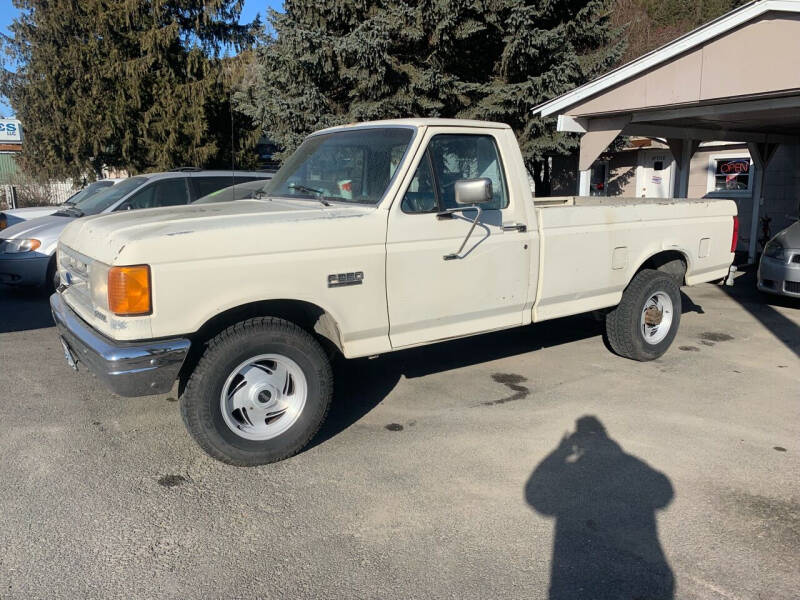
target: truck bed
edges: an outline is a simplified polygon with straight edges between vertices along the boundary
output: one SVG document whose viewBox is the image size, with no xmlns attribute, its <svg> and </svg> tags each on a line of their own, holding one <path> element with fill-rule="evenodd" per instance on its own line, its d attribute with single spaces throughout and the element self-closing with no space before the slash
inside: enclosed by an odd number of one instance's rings
<svg viewBox="0 0 800 600">
<path fill-rule="evenodd" d="M 593 197 L 571 197 L 533 199 L 540 230 L 539 287 L 532 320 L 538 321 L 615 306 L 619 302 L 624 289 L 637 270 L 655 255 L 665 253 L 686 263 L 686 276 L 682 284 L 690 285 L 721 279 L 726 276 L 731 260 L 731 222 L 737 207 L 732 200 Z"/>
<path fill-rule="evenodd" d="M 561 196 L 559 197 L 550 197 L 534 198 L 534 206 L 539 207 L 572 206 L 625 206 L 646 204 L 669 205 L 698 203 L 703 204 L 720 201 L 720 198 L 657 198 L 635 197 L 614 197 L 592 196 Z"/>
</svg>

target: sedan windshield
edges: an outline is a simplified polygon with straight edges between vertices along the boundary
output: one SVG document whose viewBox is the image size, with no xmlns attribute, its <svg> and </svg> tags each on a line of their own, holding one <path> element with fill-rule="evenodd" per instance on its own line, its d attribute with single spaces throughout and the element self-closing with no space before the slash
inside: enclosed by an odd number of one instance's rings
<svg viewBox="0 0 800 600">
<path fill-rule="evenodd" d="M 81 190 L 69 197 L 64 203 L 66 205 L 73 205 L 85 199 L 98 193 L 106 188 L 114 185 L 114 182 L 110 181 L 97 181 L 90 184 Z"/>
<path fill-rule="evenodd" d="M 386 127 L 382 128 L 359 128 L 316 135 L 307 138 L 265 187 L 264 192 L 266 196 L 276 196 L 341 201 L 375 205 L 381 200 L 408 147 L 414 132 L 411 128 Z"/>
<path fill-rule="evenodd" d="M 146 177 L 132 177 L 120 183 L 104 190 L 94 195 L 87 197 L 75 204 L 71 210 L 75 210 L 80 215 L 93 215 L 98 214 L 110 207 L 128 194 L 142 185 L 149 179 Z"/>
</svg>

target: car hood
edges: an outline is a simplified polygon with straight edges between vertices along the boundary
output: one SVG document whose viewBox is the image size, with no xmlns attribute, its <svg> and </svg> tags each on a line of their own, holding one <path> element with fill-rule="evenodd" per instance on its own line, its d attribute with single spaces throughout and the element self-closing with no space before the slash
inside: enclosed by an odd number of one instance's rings
<svg viewBox="0 0 800 600">
<path fill-rule="evenodd" d="M 367 216 L 378 211 L 374 206 L 336 204 L 324 206 L 318 201 L 276 198 L 181 206 L 119 212 L 74 220 L 63 232 L 59 241 L 80 253 L 108 264 L 152 264 L 201 259 L 205 257 L 240 256 L 257 253 L 309 248 L 324 248 L 326 243 L 340 248 L 347 236 L 347 220 Z M 360 242 L 352 240 L 347 245 Z"/>
<path fill-rule="evenodd" d="M 773 239 L 781 243 L 782 247 L 793 249 L 800 249 L 800 221 L 797 222 L 778 233 Z"/>
<path fill-rule="evenodd" d="M 62 208 L 58 206 L 49 206 L 45 207 L 31 207 L 1 211 L 6 217 L 6 221 L 10 227 L 11 226 L 30 219 L 51 215 Z"/>
<path fill-rule="evenodd" d="M 0 231 L 0 237 L 7 239 L 39 239 L 44 247 L 57 241 L 59 235 L 64 228 L 75 219 L 73 217 L 48 215 L 43 217 L 34 218 L 18 223 Z"/>
</svg>

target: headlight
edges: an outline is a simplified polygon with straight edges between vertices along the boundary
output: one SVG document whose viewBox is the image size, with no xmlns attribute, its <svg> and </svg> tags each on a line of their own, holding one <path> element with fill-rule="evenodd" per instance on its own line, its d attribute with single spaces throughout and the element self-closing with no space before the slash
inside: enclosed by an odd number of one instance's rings
<svg viewBox="0 0 800 600">
<path fill-rule="evenodd" d="M 771 258 L 779 260 L 785 260 L 787 257 L 785 252 L 785 248 L 779 242 L 775 241 L 771 241 L 766 245 L 764 252 L 765 255 Z"/>
<path fill-rule="evenodd" d="M 0 240 L 0 253 L 11 254 L 23 253 L 33 251 L 37 249 L 41 246 L 41 242 L 37 239 L 9 239 L 5 240 Z"/>
<path fill-rule="evenodd" d="M 108 278 L 109 266 L 97 261 L 93 261 L 89 267 L 89 286 L 93 304 L 98 307 L 108 311 Z"/>
</svg>

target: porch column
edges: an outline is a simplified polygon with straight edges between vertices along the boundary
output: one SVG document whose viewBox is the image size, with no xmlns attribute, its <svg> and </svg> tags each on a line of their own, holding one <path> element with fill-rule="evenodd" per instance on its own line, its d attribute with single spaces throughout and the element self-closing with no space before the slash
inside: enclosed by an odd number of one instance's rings
<svg viewBox="0 0 800 600">
<path fill-rule="evenodd" d="M 748 263 L 752 264 L 755 262 L 759 224 L 760 208 L 764 200 L 764 186 L 766 175 L 766 170 L 780 144 L 765 142 L 763 143 L 748 143 L 747 146 L 755 167 L 754 179 L 752 188 L 753 192 L 752 199 L 753 204 L 750 228 L 750 235 L 748 251 Z"/>
<path fill-rule="evenodd" d="M 590 191 L 591 169 L 587 170 L 579 170 L 578 175 L 578 196 L 590 196 Z"/>
<path fill-rule="evenodd" d="M 675 161 L 677 167 L 677 171 L 675 176 L 673 194 L 673 198 L 688 198 L 688 188 L 691 165 L 691 160 L 701 141 L 692 139 L 680 139 L 670 138 L 666 140 Z"/>
<path fill-rule="evenodd" d="M 594 119 L 588 122 L 586 131 L 581 138 L 580 146 L 578 182 L 578 196 L 590 196 L 590 184 L 591 166 L 600 155 L 614 140 L 621 132 L 630 119 L 629 117 L 608 118 Z"/>
</svg>

